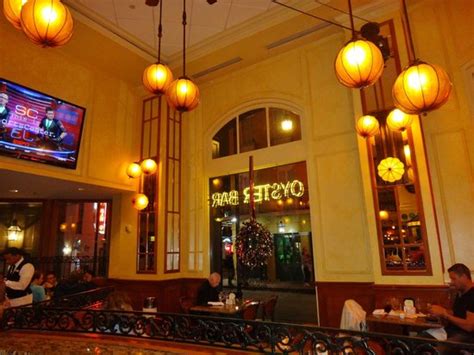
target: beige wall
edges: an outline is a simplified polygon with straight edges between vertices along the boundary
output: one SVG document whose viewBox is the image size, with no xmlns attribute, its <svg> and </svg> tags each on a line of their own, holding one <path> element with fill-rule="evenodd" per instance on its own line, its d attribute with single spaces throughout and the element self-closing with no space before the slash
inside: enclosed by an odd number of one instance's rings
<svg viewBox="0 0 474 355">
<path fill-rule="evenodd" d="M 474 211 L 473 180 L 472 170 L 474 149 L 473 136 L 473 110 L 467 99 L 474 95 L 465 91 L 469 86 L 472 91 L 473 51 L 473 28 L 469 25 L 473 10 L 468 1 L 430 1 L 419 1 L 409 9 L 417 53 L 421 59 L 444 66 L 453 81 L 454 90 L 450 101 L 441 109 L 421 118 L 425 131 L 428 166 L 423 158 L 424 148 L 420 124 L 416 122 L 413 128 L 414 135 L 418 137 L 415 147 L 420 171 L 420 179 L 433 272 L 433 276 L 382 276 L 381 271 L 365 142 L 355 134 L 354 121 L 362 111 L 358 91 L 344 88 L 337 81 L 333 72 L 333 61 L 337 52 L 347 38 L 342 33 L 305 45 L 250 66 L 201 84 L 202 104 L 185 119 L 184 133 L 186 170 L 184 180 L 185 202 L 184 233 L 202 241 L 204 251 L 208 250 L 209 239 L 208 204 L 208 177 L 247 170 L 249 153 L 217 160 L 210 159 L 210 140 L 214 133 L 237 113 L 266 104 L 292 109 L 301 114 L 303 122 L 303 140 L 290 146 L 270 148 L 252 152 L 257 168 L 303 160 L 307 160 L 316 275 L 318 281 L 373 281 L 377 283 L 418 284 L 441 284 L 446 277 L 442 268 L 441 253 L 447 266 L 455 262 L 463 262 L 473 268 L 474 228 L 472 217 Z M 408 63 L 399 11 L 392 7 L 379 10 L 377 21 L 394 18 L 403 66 Z M 205 252 L 204 275 L 209 271 L 209 256 Z M 433 183 L 435 212 L 430 186 L 430 175 Z M 442 11 L 434 11 L 441 6 Z"/>
<path fill-rule="evenodd" d="M 137 159 L 139 153 L 141 109 L 141 100 L 140 75 L 134 80 L 129 71 L 137 73 L 145 66 L 146 61 L 77 21 L 75 33 L 70 43 L 63 47 L 52 49 L 44 49 L 29 42 L 22 33 L 16 30 L 5 20 L 4 16 L 0 16 L 0 30 L 2 37 L 0 44 L 0 77 L 63 99 L 86 108 L 86 112 L 80 153 L 76 170 L 72 170 L 8 158 L 0 156 L 0 168 L 15 171 L 113 188 L 123 191 L 123 196 L 117 195 L 114 200 L 111 252 L 111 276 L 118 276 L 122 271 L 114 267 L 123 260 L 135 260 L 135 249 L 130 248 L 136 243 L 136 212 L 130 205 L 130 192 L 135 190 L 134 182 L 130 181 L 125 173 L 125 168 L 129 162 Z M 132 234 L 125 232 L 125 224 L 131 224 Z M 132 263 L 123 269 L 126 273 L 131 274 Z M 127 253 L 120 254 L 120 250 L 127 250 Z"/>
</svg>

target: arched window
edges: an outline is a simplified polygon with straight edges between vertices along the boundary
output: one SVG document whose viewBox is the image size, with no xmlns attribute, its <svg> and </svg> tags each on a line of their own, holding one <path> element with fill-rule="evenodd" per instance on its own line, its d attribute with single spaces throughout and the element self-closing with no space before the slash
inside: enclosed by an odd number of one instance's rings
<svg viewBox="0 0 474 355">
<path fill-rule="evenodd" d="M 299 115 L 291 111 L 285 109 L 273 107 L 262 107 L 241 113 L 227 123 L 213 136 L 212 143 L 212 158 L 214 159 L 273 146 L 301 140 L 301 124 Z"/>
</svg>

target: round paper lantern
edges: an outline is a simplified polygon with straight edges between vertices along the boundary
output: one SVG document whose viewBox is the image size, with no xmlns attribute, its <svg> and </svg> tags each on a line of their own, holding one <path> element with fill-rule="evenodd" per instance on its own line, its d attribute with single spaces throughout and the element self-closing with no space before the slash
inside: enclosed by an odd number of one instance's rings
<svg viewBox="0 0 474 355">
<path fill-rule="evenodd" d="M 160 63 L 155 63 L 157 64 L 152 64 L 145 69 L 143 75 L 143 83 L 147 90 L 156 95 L 161 95 L 166 93 L 166 91 L 173 80 L 173 75 L 169 67 Z"/>
<path fill-rule="evenodd" d="M 146 159 L 141 162 L 140 167 L 142 171 L 145 175 L 149 175 L 155 173 L 157 169 L 157 165 L 155 161 L 152 159 Z"/>
<path fill-rule="evenodd" d="M 21 25 L 20 16 L 21 10 L 23 6 L 26 2 L 28 0 L 4 0 L 3 5 L 3 11 L 6 18 L 14 27 L 20 30 L 21 30 Z"/>
<path fill-rule="evenodd" d="M 140 176 L 142 172 L 140 165 L 136 163 L 131 163 L 127 168 L 127 172 L 126 170 L 127 175 L 131 178 L 136 178 Z"/>
<path fill-rule="evenodd" d="M 170 86 L 167 91 L 167 100 L 168 104 L 176 110 L 180 112 L 184 112 L 191 111 L 198 106 L 200 94 L 197 85 L 191 80 L 185 77 L 181 77 L 173 82 Z"/>
<path fill-rule="evenodd" d="M 374 135 L 378 133 L 379 127 L 379 123 L 377 119 L 373 116 L 369 115 L 366 115 L 359 118 L 356 125 L 356 130 L 359 135 L 365 138 L 374 136 Z"/>
<path fill-rule="evenodd" d="M 402 162 L 397 158 L 392 157 L 388 157 L 380 162 L 377 168 L 379 176 L 385 181 L 390 182 L 394 182 L 401 179 L 405 171 L 403 162 Z"/>
<path fill-rule="evenodd" d="M 404 112 L 398 109 L 394 109 L 388 114 L 386 122 L 388 127 L 393 131 L 403 132 L 404 131 L 412 124 L 416 116 L 414 115 L 407 114 Z"/>
<path fill-rule="evenodd" d="M 388 211 L 384 210 L 380 210 L 379 212 L 379 216 L 381 220 L 387 220 L 389 219 L 389 215 Z"/>
<path fill-rule="evenodd" d="M 148 205 L 149 202 L 147 196 L 143 194 L 139 193 L 135 195 L 132 200 L 133 207 L 137 209 L 137 210 L 141 210 L 145 209 Z"/>
<path fill-rule="evenodd" d="M 22 8 L 20 18 L 23 31 L 33 43 L 46 47 L 54 47 L 63 45 L 69 41 L 72 36 L 73 30 L 73 20 L 71 15 L 69 9 L 58 0 L 28 0 Z"/>
<path fill-rule="evenodd" d="M 381 51 L 372 42 L 363 40 L 352 40 L 339 51 L 335 63 L 335 69 L 336 75 L 341 84 L 350 88 L 359 88 L 369 86 L 375 83 L 382 74 L 384 66 L 384 61 Z"/>
<path fill-rule="evenodd" d="M 406 69 L 399 74 L 392 89 L 392 95 L 395 106 L 404 112 L 410 114 L 418 114 L 439 108 L 449 99 L 452 87 L 450 80 L 446 72 L 439 66 L 421 62 L 417 62 Z"/>
</svg>

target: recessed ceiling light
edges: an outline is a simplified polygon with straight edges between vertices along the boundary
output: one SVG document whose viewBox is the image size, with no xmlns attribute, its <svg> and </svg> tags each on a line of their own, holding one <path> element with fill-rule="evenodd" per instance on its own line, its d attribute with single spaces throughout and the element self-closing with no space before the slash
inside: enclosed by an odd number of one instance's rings
<svg viewBox="0 0 474 355">
<path fill-rule="evenodd" d="M 86 188 L 80 187 L 76 190 L 80 191 L 84 191 L 85 189 Z"/>
<path fill-rule="evenodd" d="M 20 191 L 17 189 L 11 189 L 7 191 L 9 191 L 9 192 L 13 193 L 17 193 Z"/>
</svg>

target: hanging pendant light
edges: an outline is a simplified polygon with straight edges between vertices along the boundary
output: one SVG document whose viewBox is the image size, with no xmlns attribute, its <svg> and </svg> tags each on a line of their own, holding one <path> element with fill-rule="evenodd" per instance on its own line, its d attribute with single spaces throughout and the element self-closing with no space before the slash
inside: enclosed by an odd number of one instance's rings
<svg viewBox="0 0 474 355">
<path fill-rule="evenodd" d="M 398 109 L 393 109 L 389 114 L 387 117 L 386 123 L 390 130 L 395 131 L 401 132 L 405 131 L 408 127 L 410 127 L 413 122 L 414 118 L 415 120 L 416 115 L 411 115 L 404 112 Z"/>
<path fill-rule="evenodd" d="M 378 173 L 382 180 L 389 182 L 393 182 L 397 181 L 401 179 L 405 171 L 403 162 L 401 162 L 398 158 L 394 157 L 389 157 L 382 160 L 377 167 Z"/>
<path fill-rule="evenodd" d="M 142 173 L 142 171 L 140 165 L 137 163 L 131 163 L 127 168 L 126 172 L 129 177 L 131 178 L 135 178 L 139 177 Z"/>
<path fill-rule="evenodd" d="M 54 47 L 64 45 L 71 39 L 73 31 L 73 20 L 69 9 L 58 0 L 29 0 L 22 7 L 20 16 L 22 29 L 27 36 L 33 43 L 46 47 Z"/>
<path fill-rule="evenodd" d="M 3 11 L 6 18 L 14 27 L 20 30 L 22 29 L 21 25 L 20 16 L 21 10 L 23 6 L 27 1 L 28 0 L 4 0 L 3 3 Z"/>
<path fill-rule="evenodd" d="M 419 114 L 434 110 L 442 106 L 448 101 L 452 88 L 452 84 L 447 74 L 440 66 L 426 63 L 417 61 L 401 72 L 397 78 L 392 89 L 392 95 L 395 106 L 406 113 L 411 114 Z"/>
<path fill-rule="evenodd" d="M 403 16 L 407 37 L 409 53 L 411 64 L 399 74 L 392 89 L 392 96 L 395 106 L 407 114 L 421 114 L 438 108 L 445 104 L 448 100 L 452 89 L 452 85 L 448 75 L 441 67 L 432 64 L 426 63 L 416 58 L 407 9 L 405 0 L 402 0 Z"/>
<path fill-rule="evenodd" d="M 183 14 L 182 18 L 183 30 L 183 75 L 172 83 L 166 92 L 168 104 L 176 110 L 180 112 L 186 112 L 191 111 L 198 106 L 200 94 L 197 86 L 191 79 L 186 76 L 186 4 L 186 0 L 183 0 Z"/>
<path fill-rule="evenodd" d="M 156 162 L 152 159 L 149 158 L 142 161 L 140 164 L 141 171 L 146 175 L 150 175 L 156 172 L 157 168 L 157 166 Z"/>
<path fill-rule="evenodd" d="M 384 61 L 383 56 L 379 48 L 369 41 L 357 39 L 353 20 L 351 0 L 349 0 L 349 13 L 351 22 L 352 38 L 339 52 L 336 58 L 334 66 L 337 78 L 342 85 L 351 88 L 360 88 L 372 85 L 379 79 L 382 74 L 384 66 Z"/>
<path fill-rule="evenodd" d="M 149 202 L 148 198 L 145 194 L 139 193 L 132 198 L 132 204 L 134 208 L 138 210 L 142 210 L 146 208 L 147 207 Z"/>
<path fill-rule="evenodd" d="M 161 63 L 161 51 L 162 27 L 162 10 L 163 0 L 160 3 L 160 12 L 158 32 L 158 50 L 157 63 L 149 65 L 144 71 L 142 79 L 143 83 L 147 90 L 156 95 L 161 95 L 165 94 L 168 88 L 173 80 L 173 76 L 172 72 L 169 67 Z"/>
<path fill-rule="evenodd" d="M 369 115 L 366 115 L 359 118 L 356 125 L 356 130 L 359 135 L 364 138 L 372 137 L 373 136 L 378 133 L 379 127 L 379 123 L 377 119 L 373 116 Z"/>
</svg>

